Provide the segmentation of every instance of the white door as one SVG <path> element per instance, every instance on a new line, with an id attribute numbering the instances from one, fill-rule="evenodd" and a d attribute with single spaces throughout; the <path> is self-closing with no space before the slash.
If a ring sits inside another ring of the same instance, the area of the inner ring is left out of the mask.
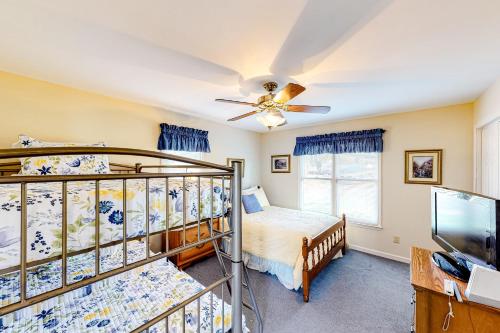
<path id="1" fill-rule="evenodd" d="M 481 132 L 481 193 L 492 197 L 499 198 L 500 196 L 499 176 L 500 172 L 499 156 L 500 144 L 500 122 L 496 121 L 484 127 Z"/>

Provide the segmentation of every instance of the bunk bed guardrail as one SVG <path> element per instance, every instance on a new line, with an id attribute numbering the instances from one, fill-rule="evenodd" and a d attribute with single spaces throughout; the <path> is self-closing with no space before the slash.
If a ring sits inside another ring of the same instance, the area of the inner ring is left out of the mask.
<path id="1" fill-rule="evenodd" d="M 183 251 L 211 242 L 215 245 L 222 237 L 233 237 L 231 257 L 232 272 L 194 295 L 137 328 L 133 332 L 147 331 L 152 326 L 166 319 L 168 333 L 168 317 L 178 311 L 184 311 L 188 304 L 197 301 L 200 307 L 200 298 L 208 292 L 212 302 L 214 290 L 220 286 L 222 295 L 222 311 L 224 311 L 224 284 L 231 282 L 231 332 L 239 333 L 243 332 L 242 311 L 242 267 L 241 248 L 242 244 L 241 215 L 241 163 L 233 162 L 231 167 L 154 151 L 135 149 L 107 147 L 53 147 L 49 148 L 0 149 L 0 161 L 8 161 L 0 164 L 0 186 L 7 184 L 19 184 L 21 193 L 20 216 L 20 264 L 16 267 L 0 270 L 0 275 L 17 270 L 20 274 L 20 301 L 0 307 L 0 317 L 32 305 L 136 268 L 160 259 L 173 256 Z M 53 182 L 62 183 L 62 246 L 60 255 L 33 262 L 28 262 L 27 251 L 28 241 L 27 236 L 28 224 L 27 201 L 28 184 L 50 183 Z M 156 159 L 185 163 L 181 166 L 155 165 L 109 163 L 116 173 L 104 174 L 27 176 L 13 174 L 19 170 L 20 163 L 14 159 L 58 155 L 120 155 L 138 158 Z M 68 252 L 68 183 L 90 181 L 95 183 L 95 245 L 82 251 Z M 100 216 L 99 211 L 100 194 L 99 183 L 108 180 L 121 180 L 123 185 L 123 234 L 120 239 L 103 244 L 100 240 Z M 211 195 L 210 217 L 203 221 L 198 208 L 198 218 L 194 223 L 198 229 L 197 241 L 193 242 L 186 242 L 186 227 L 191 224 L 186 221 L 186 179 L 197 179 L 198 189 L 198 205 L 200 205 L 200 178 L 210 179 Z M 146 196 L 145 233 L 138 236 L 129 237 L 127 233 L 127 181 L 134 179 L 146 180 Z M 30 268 L 53 260 L 62 260 L 62 282 L 61 287 L 27 298 L 27 273 Z M 168 185 L 171 178 L 182 179 L 183 197 L 183 218 L 181 226 L 175 226 L 176 231 L 182 228 L 183 236 L 182 245 L 173 249 L 169 248 L 168 241 L 169 228 Z M 160 232 L 150 232 L 149 184 L 152 179 L 166 179 L 166 228 Z M 67 281 L 68 257 L 90 251 L 95 253 L 95 271 L 93 276 L 73 283 Z M 121 243 L 123 249 L 122 266 L 109 271 L 100 272 L 100 252 L 103 248 Z M 226 195 L 225 187 L 230 186 L 230 201 L 223 200 L 222 221 L 218 230 L 213 228 L 214 212 L 213 207 L 214 179 L 222 180 L 222 196 Z M 127 242 L 138 239 L 145 240 L 146 248 L 144 259 L 129 263 L 127 259 Z M 166 248 L 162 252 L 152 255 L 150 251 L 150 237 L 164 233 Z M 207 237 L 200 237 L 200 227 L 202 223 L 209 223 L 211 232 Z M 169 168 L 185 169 L 186 172 L 168 172 Z M 187 172 L 190 169 L 208 169 L 201 171 Z M 144 172 L 151 169 L 156 172 Z M 166 168 L 167 172 L 162 172 Z"/>

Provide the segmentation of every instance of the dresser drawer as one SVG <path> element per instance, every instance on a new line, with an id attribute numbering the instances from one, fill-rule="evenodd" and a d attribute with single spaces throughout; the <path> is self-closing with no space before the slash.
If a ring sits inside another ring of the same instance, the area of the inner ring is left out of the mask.
<path id="1" fill-rule="evenodd" d="M 213 247 L 212 242 L 208 242 L 198 246 L 182 252 L 179 255 L 179 260 L 182 262 L 188 261 L 191 259 L 195 259 L 204 255 L 208 254 L 213 251 Z"/>
<path id="2" fill-rule="evenodd" d="M 214 251 L 212 242 L 207 242 L 191 248 L 180 253 L 176 257 L 176 262 L 179 267 L 182 268 L 188 265 L 193 261 L 212 254 Z M 171 249 L 182 246 L 184 237 L 183 231 L 181 230 L 170 233 L 169 237 L 170 247 Z M 186 245 L 198 242 L 198 229 L 197 225 L 186 228 Z M 200 225 L 200 240 L 206 239 L 210 237 L 210 233 L 207 222 Z M 214 220 L 214 229 L 218 230 L 218 220 Z"/>

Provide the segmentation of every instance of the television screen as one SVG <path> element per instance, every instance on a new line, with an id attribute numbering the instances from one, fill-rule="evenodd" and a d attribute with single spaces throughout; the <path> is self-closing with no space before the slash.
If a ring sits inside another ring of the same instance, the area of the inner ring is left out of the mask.
<path id="1" fill-rule="evenodd" d="M 475 194 L 436 187 L 433 187 L 432 191 L 433 195 L 433 203 L 432 207 L 433 219 L 433 238 L 448 251 L 452 251 L 459 252 L 472 262 L 481 265 L 492 265 L 494 261 L 491 240 L 492 233 L 496 228 L 496 200 Z"/>

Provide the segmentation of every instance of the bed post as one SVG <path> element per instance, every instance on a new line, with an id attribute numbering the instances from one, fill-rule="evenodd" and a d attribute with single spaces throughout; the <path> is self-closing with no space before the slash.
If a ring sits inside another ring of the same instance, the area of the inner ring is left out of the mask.
<path id="1" fill-rule="evenodd" d="M 308 244 L 308 240 L 307 237 L 304 237 L 302 243 L 302 254 L 304 262 L 303 265 L 303 273 L 302 271 L 303 278 L 303 298 L 304 302 L 308 302 L 309 298 L 310 283 L 309 278 L 308 256 L 309 252 Z"/>
<path id="2" fill-rule="evenodd" d="M 232 248 L 232 291 L 232 297 L 231 301 L 232 305 L 232 333 L 242 333 L 242 252 L 242 222 L 241 199 L 241 162 L 232 161 L 232 166 L 234 170 L 234 174 L 232 186 L 232 227 L 233 231 Z"/>
<path id="3" fill-rule="evenodd" d="M 346 253 L 346 243 L 347 245 L 346 236 L 346 216 L 344 213 L 342 216 L 343 227 L 342 225 L 342 232 L 343 244 L 341 252 L 342 250 L 342 255 L 345 255 Z"/>

